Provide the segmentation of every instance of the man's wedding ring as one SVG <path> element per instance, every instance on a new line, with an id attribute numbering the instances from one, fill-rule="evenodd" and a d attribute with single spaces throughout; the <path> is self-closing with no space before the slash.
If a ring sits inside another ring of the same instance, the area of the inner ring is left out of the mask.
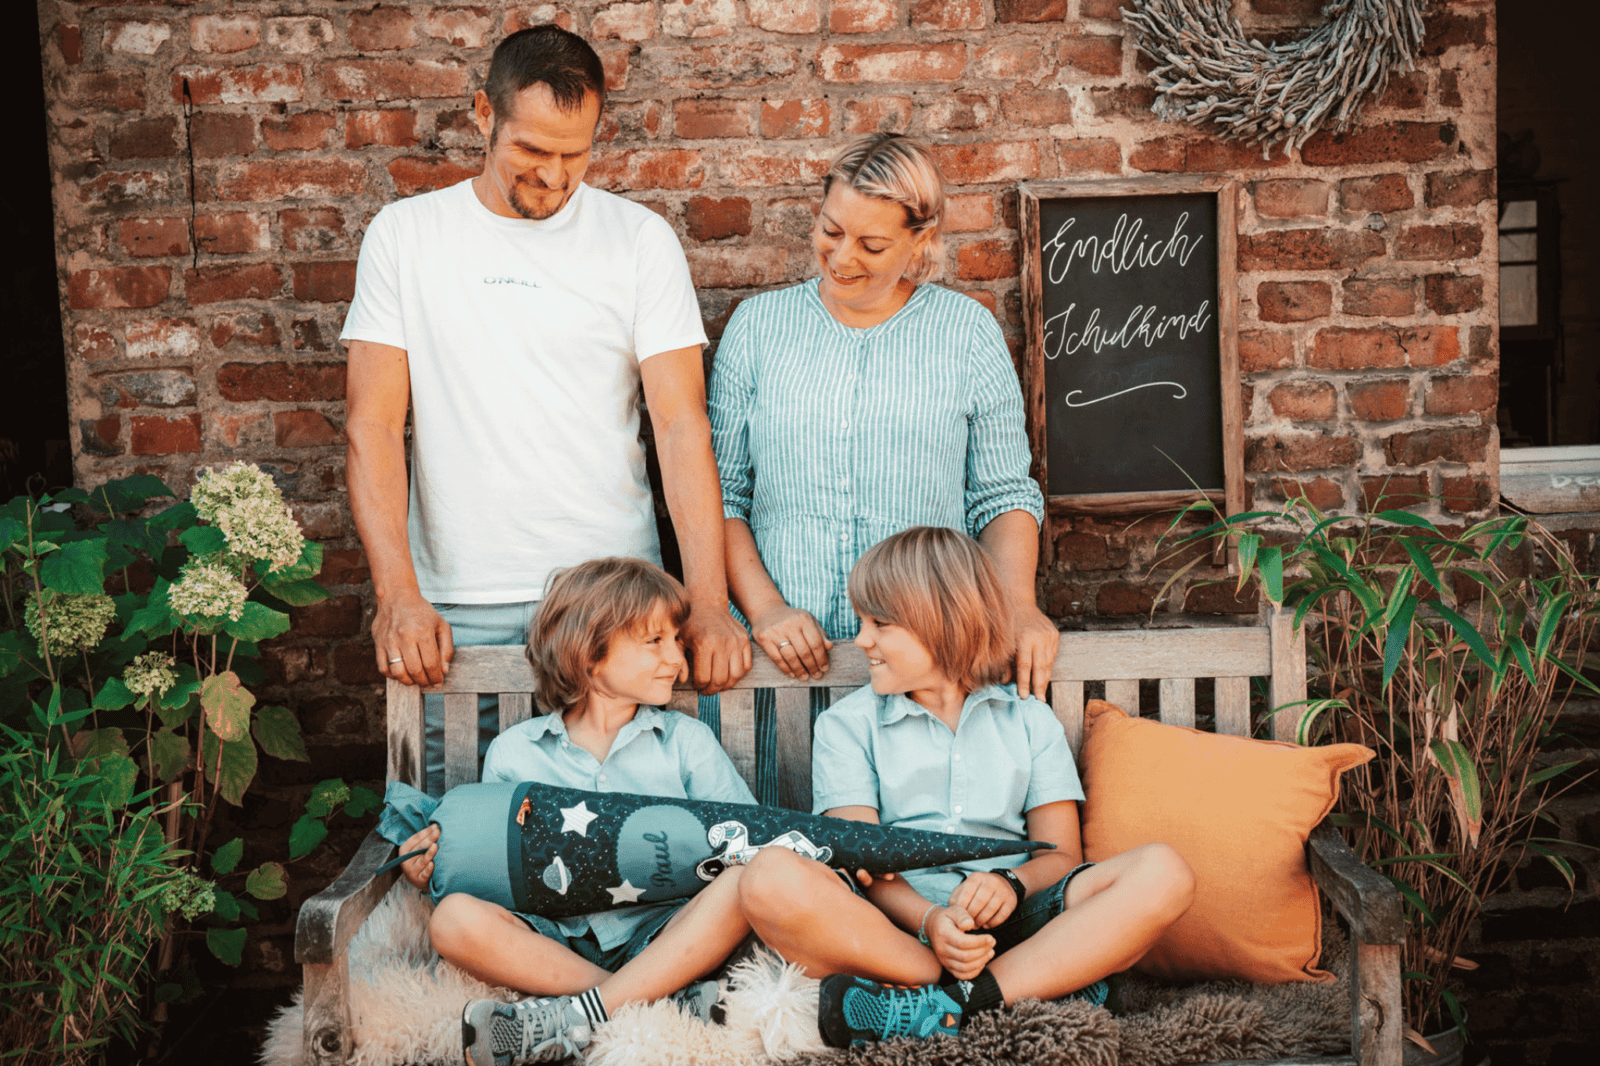
<path id="1" fill-rule="evenodd" d="M 389 664 L 400 663 L 404 661 L 402 657 L 396 657 L 388 660 Z"/>
<path id="2" fill-rule="evenodd" d="M 787 640 L 781 642 L 776 646 L 781 647 L 788 646 L 792 643 Z"/>

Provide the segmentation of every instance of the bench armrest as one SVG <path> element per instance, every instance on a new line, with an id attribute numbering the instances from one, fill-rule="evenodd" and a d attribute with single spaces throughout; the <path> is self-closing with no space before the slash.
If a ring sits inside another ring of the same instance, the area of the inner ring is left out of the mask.
<path id="1" fill-rule="evenodd" d="M 304 901 L 298 915 L 295 944 L 295 960 L 302 964 L 327 964 L 344 954 L 352 937 L 399 876 L 398 868 L 379 874 L 378 869 L 396 854 L 396 847 L 374 831 L 370 832 L 345 870 L 325 889 Z"/>
<path id="2" fill-rule="evenodd" d="M 1350 925 L 1354 938 L 1367 944 L 1398 945 L 1405 939 L 1400 894 L 1390 881 L 1364 864 L 1334 827 L 1325 821 L 1313 830 L 1308 840 L 1308 856 L 1311 873 L 1318 886 L 1329 896 Z"/>

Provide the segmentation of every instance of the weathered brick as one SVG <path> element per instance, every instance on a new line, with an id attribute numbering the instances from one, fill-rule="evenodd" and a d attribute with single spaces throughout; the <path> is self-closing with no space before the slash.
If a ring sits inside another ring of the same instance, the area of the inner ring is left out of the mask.
<path id="1" fill-rule="evenodd" d="M 1215 138 L 1201 138 L 1190 135 L 1169 135 L 1151 139 L 1138 144 L 1129 155 L 1129 165 L 1136 170 L 1151 172 L 1200 172 L 1257 170 L 1283 166 L 1290 161 L 1280 147 L 1264 160 L 1260 147 L 1240 142 L 1225 142 Z"/>
<path id="2" fill-rule="evenodd" d="M 226 67 L 222 68 L 180 67 L 172 76 L 172 99 L 177 103 L 183 103 L 185 83 L 195 106 L 204 107 L 219 104 L 296 103 L 304 96 L 304 72 L 299 64 L 261 64 L 254 66 Z"/>
<path id="3" fill-rule="evenodd" d="M 1365 230 L 1293 229 L 1243 235 L 1239 243 L 1239 270 L 1245 271 L 1302 270 L 1324 270 L 1356 266 L 1385 253 L 1387 247 L 1379 234 Z"/>
<path id="4" fill-rule="evenodd" d="M 1429 207 L 1471 207 L 1495 197 L 1495 172 L 1491 170 L 1469 170 L 1460 172 L 1430 172 L 1425 177 L 1425 201 Z"/>
<path id="5" fill-rule="evenodd" d="M 295 318 L 291 325 L 293 340 L 293 348 L 298 351 L 304 350 L 321 351 L 331 350 L 332 346 L 324 337 L 322 328 L 316 317 Z"/>
<path id="6" fill-rule="evenodd" d="M 1434 261 L 1475 258 L 1482 247 L 1482 228 L 1476 224 L 1455 223 L 1440 225 L 1420 225 L 1407 227 L 1400 234 L 1396 243 L 1395 254 L 1398 259 Z"/>
<path id="7" fill-rule="evenodd" d="M 376 7 L 366 11 L 351 12 L 348 32 L 351 43 L 355 48 L 363 52 L 407 49 L 416 44 L 415 20 L 409 11 L 398 7 Z"/>
<path id="8" fill-rule="evenodd" d="M 1375 106 L 1393 110 L 1418 110 L 1426 104 L 1428 77 L 1425 71 L 1418 70 L 1392 75 L 1381 97 L 1375 102 Z"/>
<path id="9" fill-rule="evenodd" d="M 458 48 L 477 49 L 485 47 L 493 27 L 493 22 L 487 11 L 482 8 L 459 7 L 455 8 L 434 8 L 425 13 L 424 30 L 429 37 L 444 40 Z M 622 6 L 649 6 L 645 5 L 617 5 Z M 594 21 L 599 22 L 599 13 Z M 597 28 L 595 36 L 600 36 Z"/>
<path id="10" fill-rule="evenodd" d="M 1079 11 L 1080 17 L 1090 19 L 1121 20 L 1121 11 L 1131 7 L 1135 0 L 1080 0 Z"/>
<path id="11" fill-rule="evenodd" d="M 109 153 L 112 158 L 125 159 L 169 158 L 178 154 L 177 120 L 171 117 L 142 118 L 118 124 L 111 130 L 109 141 Z"/>
<path id="12" fill-rule="evenodd" d="M 316 637 L 343 637 L 356 636 L 361 632 L 363 611 L 360 596 L 352 595 L 331 597 L 311 605 L 291 608 L 291 630 L 297 634 Z"/>
<path id="13" fill-rule="evenodd" d="M 1390 463 L 1397 466 L 1415 467 L 1438 460 L 1460 463 L 1484 462 L 1492 432 L 1491 426 L 1474 427 L 1441 427 L 1393 434 L 1385 443 L 1385 453 Z"/>
<path id="14" fill-rule="evenodd" d="M 1120 145 L 1114 140 L 1107 138 L 1058 139 L 1055 145 L 1059 167 L 1062 174 L 1097 173 L 1117 174 L 1121 172 L 1122 161 Z"/>
<path id="15" fill-rule="evenodd" d="M 777 284 L 787 280 L 787 253 L 784 249 L 770 246 L 742 247 L 713 246 L 688 250 L 686 254 L 696 289 L 715 289 L 744 288 Z"/>
<path id="16" fill-rule="evenodd" d="M 1414 278 L 1400 277 L 1349 277 L 1341 282 L 1341 310 L 1347 314 L 1365 317 L 1398 317 L 1414 314 L 1416 307 L 1416 284 Z"/>
<path id="17" fill-rule="evenodd" d="M 1062 21 L 1068 16 L 1068 0 L 995 0 L 995 18 L 998 23 L 1032 23 Z"/>
<path id="18" fill-rule="evenodd" d="M 763 137 L 773 139 L 827 136 L 830 128 L 830 109 L 826 98 L 810 99 L 791 99 L 763 100 L 760 107 L 760 132 Z"/>
<path id="19" fill-rule="evenodd" d="M 193 376 L 184 370 L 163 369 L 96 375 L 91 382 L 102 403 L 109 407 L 132 408 L 143 406 L 167 408 L 193 406 L 197 393 Z"/>
<path id="20" fill-rule="evenodd" d="M 378 671 L 374 651 L 371 642 L 340 644 L 333 650 L 333 665 L 335 677 L 344 685 L 376 685 L 384 682 L 384 676 Z"/>
<path id="21" fill-rule="evenodd" d="M 1427 305 L 1435 313 L 1443 315 L 1462 313 L 1478 310 L 1483 304 L 1483 278 L 1477 275 L 1433 274 L 1426 277 L 1424 283 Z"/>
<path id="22" fill-rule="evenodd" d="M 1292 366 L 1294 361 L 1293 334 L 1286 332 L 1255 330 L 1241 330 L 1238 335 L 1238 346 L 1242 373 L 1248 374 Z"/>
<path id="23" fill-rule="evenodd" d="M 1361 457 L 1361 444 L 1355 437 L 1341 434 L 1275 436 L 1247 439 L 1245 461 L 1248 471 L 1267 472 L 1282 470 L 1293 472 L 1309 470 L 1352 467 Z"/>
<path id="24" fill-rule="evenodd" d="M 306 409 L 287 411 L 278 411 L 273 414 L 275 442 L 277 446 L 285 448 L 320 447 L 345 443 L 343 431 L 319 411 Z"/>
<path id="25" fill-rule="evenodd" d="M 322 568 L 316 579 L 325 586 L 358 585 L 370 580 L 370 571 L 365 553 L 357 549 L 324 548 Z"/>
<path id="26" fill-rule="evenodd" d="M 1488 41 L 1487 17 L 1483 13 L 1464 14 L 1449 10 L 1435 8 L 1424 17 L 1425 33 L 1421 50 L 1424 55 L 1438 55 L 1451 48 L 1466 46 L 1483 47 Z"/>
<path id="27" fill-rule="evenodd" d="M 200 215 L 195 218 L 195 239 L 202 251 L 211 254 L 238 254 L 267 250 L 271 243 L 265 216 L 253 213 L 233 213 L 222 215 Z"/>
<path id="28" fill-rule="evenodd" d="M 1408 329 L 1358 329 L 1331 327 L 1320 330 L 1314 340 L 1310 362 L 1314 366 L 1329 369 L 1360 369 L 1409 366 L 1417 367 L 1441 365 L 1460 357 L 1457 331 L 1447 327 L 1423 327 Z"/>
<path id="29" fill-rule="evenodd" d="M 944 224 L 947 232 L 975 232 L 989 230 L 995 223 L 994 198 L 985 192 L 948 195 L 945 201 Z"/>
<path id="30" fill-rule="evenodd" d="M 1426 474 L 1407 475 L 1392 474 L 1381 476 L 1364 476 L 1360 479 L 1362 494 L 1366 509 L 1370 511 L 1411 508 L 1427 504 L 1431 499 L 1429 480 Z"/>
<path id="31" fill-rule="evenodd" d="M 116 54 L 149 56 L 156 54 L 172 35 L 172 26 L 165 22 L 137 21 L 109 23 L 103 39 L 106 50 Z M 79 60 L 68 58 L 68 62 L 76 64 Z"/>
<path id="32" fill-rule="evenodd" d="M 346 235 L 344 217 L 338 208 L 314 208 L 303 210 L 285 210 L 278 214 L 283 243 L 288 250 L 299 252 L 316 252 L 342 246 Z"/>
<path id="33" fill-rule="evenodd" d="M 246 310 L 214 316 L 211 322 L 211 344 L 220 350 L 233 346 L 237 347 L 250 346 L 258 348 L 276 347 L 280 339 L 275 318 L 271 312 L 262 310 Z"/>
<path id="34" fill-rule="evenodd" d="M 1119 36 L 1093 35 L 1072 35 L 1058 40 L 1056 51 L 1058 57 L 1064 65 L 1091 75 L 1114 76 L 1122 73 L 1123 55 L 1123 38 Z"/>
<path id="35" fill-rule="evenodd" d="M 987 24 L 987 17 L 982 0 L 911 0 L 909 8 L 909 21 L 912 28 L 918 30 L 938 30 L 981 29 Z"/>
<path id="36" fill-rule="evenodd" d="M 321 112 L 304 112 L 281 117 L 270 117 L 262 119 L 261 128 L 262 136 L 268 146 L 275 151 L 306 151 L 329 147 L 333 142 L 332 134 L 337 120 L 332 114 Z"/>
<path id="37" fill-rule="evenodd" d="M 259 18 L 253 15 L 233 14 L 215 14 L 192 17 L 190 21 L 190 45 L 193 50 L 206 53 L 228 54 L 246 51 L 257 46 L 261 40 L 261 23 Z"/>
<path id="38" fill-rule="evenodd" d="M 1055 540 L 1055 554 L 1057 563 L 1070 571 L 1085 572 L 1123 569 L 1129 562 L 1128 552 L 1124 549 L 1114 549 L 1107 537 L 1094 533 L 1079 531 L 1068 531 L 1057 536 Z"/>
<path id="39" fill-rule="evenodd" d="M 1185 612 L 1193 614 L 1254 614 L 1258 609 L 1259 591 L 1255 584 L 1243 592 L 1238 591 L 1236 581 L 1230 578 L 1195 583 L 1186 591 L 1183 606 Z"/>
<path id="40" fill-rule="evenodd" d="M 313 302 L 342 302 L 352 300 L 354 291 L 356 263 L 352 261 L 297 263 L 293 265 L 293 291 L 296 299 Z"/>
<path id="41" fill-rule="evenodd" d="M 116 358 L 118 354 L 116 340 L 108 329 L 87 323 L 80 323 L 74 326 L 69 358 L 86 362 L 93 362 Z"/>
<path id="42" fill-rule="evenodd" d="M 905 132 L 909 125 L 913 102 L 909 96 L 874 96 L 846 101 L 844 108 L 844 132 L 851 134 L 867 134 L 879 132 Z"/>
<path id="43" fill-rule="evenodd" d="M 707 197 L 693 197 L 686 203 L 684 216 L 687 234 L 691 240 L 702 242 L 736 236 L 748 236 L 751 231 L 751 201 L 744 197 L 711 198 Z"/>
<path id="44" fill-rule="evenodd" d="M 1298 421 L 1325 421 L 1337 416 L 1337 393 L 1333 385 L 1325 382 L 1289 382 L 1275 386 L 1267 398 L 1275 415 Z"/>
<path id="45" fill-rule="evenodd" d="M 1039 172 L 1038 144 L 1033 141 L 1015 142 L 934 145 L 932 151 L 947 183 L 958 186 L 975 185 L 1024 180 Z"/>
<path id="46" fill-rule="evenodd" d="M 749 135 L 751 106 L 748 101 L 733 99 L 692 99 L 678 101 L 674 106 L 674 132 L 681 138 L 690 139 L 739 138 Z"/>
<path id="47" fill-rule="evenodd" d="M 302 55 L 315 53 L 332 45 L 335 33 L 332 25 L 326 18 L 296 16 L 271 18 L 266 22 L 266 37 L 269 47 L 285 53 Z"/>
<path id="48" fill-rule="evenodd" d="M 1329 186 L 1323 181 L 1299 179 L 1276 179 L 1256 182 L 1253 193 L 1257 214 L 1265 218 L 1296 218 L 1325 217 L 1328 212 Z"/>
<path id="49" fill-rule="evenodd" d="M 193 116 L 191 142 L 195 156 L 200 159 L 207 159 L 248 154 L 256 149 L 256 120 L 252 115 L 202 112 Z"/>
<path id="50" fill-rule="evenodd" d="M 1350 383 L 1347 387 L 1347 398 L 1352 412 L 1358 420 L 1371 422 L 1395 421 L 1409 416 L 1411 412 L 1410 383 L 1403 379 Z"/>
<path id="51" fill-rule="evenodd" d="M 123 450 L 120 440 L 122 420 L 120 416 L 113 415 L 96 419 L 80 419 L 79 423 L 81 448 L 85 454 L 101 457 L 111 457 L 123 454 Z"/>
<path id="52" fill-rule="evenodd" d="M 817 32 L 822 22 L 820 0 L 746 0 L 747 17 L 754 27 L 772 32 L 788 34 L 811 34 Z"/>
<path id="53" fill-rule="evenodd" d="M 416 124 L 417 114 L 413 109 L 396 109 L 390 110 L 353 112 L 346 115 L 345 148 L 354 149 L 372 146 L 397 147 L 409 147 L 417 144 Z"/>
<path id="54" fill-rule="evenodd" d="M 143 111 L 145 106 L 144 78 L 141 71 L 102 71 L 70 74 L 65 80 L 65 90 L 61 98 L 71 101 L 76 107 L 97 108 L 121 111 Z"/>
<path id="55" fill-rule="evenodd" d="M 1151 114 L 1156 94 L 1154 88 L 1147 84 L 1090 86 L 1085 97 L 1093 114 L 1097 117 L 1146 118 Z"/>
<path id="56" fill-rule="evenodd" d="M 1486 510 L 1495 502 L 1495 496 L 1489 478 L 1479 475 L 1443 477 L 1441 496 L 1441 502 L 1445 510 L 1456 513 L 1468 513 Z"/>
<path id="57" fill-rule="evenodd" d="M 941 136 L 957 132 L 987 130 L 993 125 L 997 116 L 997 103 L 988 93 L 968 92 L 946 92 L 920 95 L 916 112 L 917 128 L 932 136 Z"/>
<path id="58" fill-rule="evenodd" d="M 1492 416 L 1498 403 L 1498 380 L 1496 375 L 1474 375 L 1470 376 L 1442 376 L 1430 378 L 1424 393 L 1424 412 L 1429 415 L 1445 416 L 1478 414 Z"/>
<path id="59" fill-rule="evenodd" d="M 167 266 L 86 269 L 74 271 L 68 278 L 68 306 L 75 310 L 148 307 L 163 303 L 170 291 L 171 271 Z"/>
<path id="60" fill-rule="evenodd" d="M 375 101 L 454 98 L 467 97 L 473 86 L 473 74 L 464 60 L 400 59 L 342 59 L 325 62 L 317 68 L 317 77 L 323 92 L 332 99 L 343 101 Z"/>
<path id="61" fill-rule="evenodd" d="M 234 201 L 276 201 L 288 199 L 323 200 L 360 193 L 365 185 L 365 168 L 355 160 L 333 158 L 277 159 L 231 164 L 220 168 L 216 184 L 219 199 Z"/>
<path id="62" fill-rule="evenodd" d="M 597 187 L 610 190 L 665 189 L 693 189 L 705 184 L 706 171 L 700 152 L 686 149 L 633 149 L 609 151 L 596 156 L 589 167 L 585 180 Z"/>
<path id="63" fill-rule="evenodd" d="M 1031 35 L 996 38 L 982 38 L 972 54 L 968 77 L 977 80 L 1016 80 L 1039 82 L 1055 71 L 1055 64 L 1058 60 L 1053 51 L 1043 47 Z"/>
<path id="64" fill-rule="evenodd" d="M 202 335 L 198 324 L 190 318 L 162 318 L 130 321 L 124 328 L 125 347 L 127 357 L 138 359 L 189 360 L 199 355 Z"/>
<path id="65" fill-rule="evenodd" d="M 735 187 L 756 187 L 782 185 L 799 185 L 812 186 L 826 175 L 833 152 L 830 148 L 818 146 L 790 150 L 748 151 L 725 156 L 720 164 L 724 182 Z M 693 187 L 698 187 L 700 183 L 697 178 Z"/>
<path id="66" fill-rule="evenodd" d="M 1460 357 L 1459 337 L 1458 330 L 1452 326 L 1431 326 L 1397 330 L 1400 345 L 1405 348 L 1409 364 L 1414 367 L 1424 367 L 1444 365 Z"/>
<path id="67" fill-rule="evenodd" d="M 1327 316 L 1332 310 L 1332 287 L 1324 281 L 1265 281 L 1258 286 L 1256 298 L 1258 316 L 1262 321 L 1279 323 L 1309 321 Z"/>
<path id="68" fill-rule="evenodd" d="M 201 448 L 200 414 L 196 413 L 171 417 L 159 416 L 137 416 L 131 419 L 130 450 L 134 455 L 156 455 L 200 452 Z"/>
<path id="69" fill-rule="evenodd" d="M 1270 495 L 1284 501 L 1302 498 L 1318 509 L 1327 511 L 1343 507 L 1345 503 L 1344 489 L 1339 481 L 1326 477 L 1317 477 L 1309 479 L 1272 478 L 1268 483 Z"/>
<path id="70" fill-rule="evenodd" d="M 739 21 L 739 13 L 733 0 L 676 0 L 663 6 L 661 24 L 663 32 L 675 37 L 709 38 L 729 36 Z"/>
<path id="71" fill-rule="evenodd" d="M 1095 596 L 1095 609 L 1097 614 L 1110 617 L 1147 615 L 1153 607 L 1155 596 L 1153 589 L 1123 581 L 1113 581 L 1101 586 Z"/>
<path id="72" fill-rule="evenodd" d="M 449 156 L 408 156 L 392 160 L 386 167 L 398 196 L 405 197 L 450 186 L 477 175 L 482 170 L 480 166 L 459 161 Z M 591 164 L 588 180 L 593 183 L 594 168 Z"/>
<path id="73" fill-rule="evenodd" d="M 109 171 L 81 185 L 79 189 L 79 201 L 93 210 L 126 206 L 147 210 L 156 204 L 175 202 L 172 183 L 166 174 L 149 171 Z"/>
<path id="74" fill-rule="evenodd" d="M 1008 239 L 990 239 L 970 242 L 961 246 L 957 253 L 958 277 L 964 280 L 992 280 L 1017 276 L 1020 270 L 1016 241 Z"/>
<path id="75" fill-rule="evenodd" d="M 921 46 L 910 44 L 848 45 L 829 45 L 822 50 L 817 61 L 819 73 L 824 80 L 834 82 L 898 83 L 932 81 L 952 82 L 960 78 L 966 66 L 967 52 L 965 43 L 948 42 Z"/>
<path id="76" fill-rule="evenodd" d="M 1456 126 L 1450 122 L 1395 122 L 1358 128 L 1343 134 L 1322 131 L 1309 138 L 1301 148 L 1301 157 L 1304 163 L 1313 166 L 1340 166 L 1394 163 L 1420 163 L 1442 158 L 1453 153 L 1457 137 Z"/>
<path id="77" fill-rule="evenodd" d="M 238 299 L 271 299 L 281 294 L 283 280 L 280 268 L 271 264 L 250 264 L 234 266 L 208 265 L 198 270 L 185 271 L 185 294 L 190 304 L 202 304 Z"/>
<path id="78" fill-rule="evenodd" d="M 270 401 L 299 403 L 325 401 L 342 401 L 345 397 L 346 376 L 344 363 L 226 363 L 217 373 L 217 388 L 225 399 L 236 402 Z"/>
<path id="79" fill-rule="evenodd" d="M 189 250 L 188 220 L 179 218 L 140 218 L 125 220 L 118 224 L 118 240 L 125 253 L 132 257 L 157 257 L 185 255 Z"/>
<path id="80" fill-rule="evenodd" d="M 830 0 L 829 11 L 829 29 L 835 33 L 861 33 L 881 31 L 893 27 L 898 20 L 898 3 L 894 0 Z"/>
<path id="81" fill-rule="evenodd" d="M 1073 120 L 1072 95 L 1063 91 L 1047 91 L 1029 92 L 1023 91 L 1000 94 L 1001 110 L 1007 121 L 1019 126 L 1036 127 L 1070 124 Z"/>

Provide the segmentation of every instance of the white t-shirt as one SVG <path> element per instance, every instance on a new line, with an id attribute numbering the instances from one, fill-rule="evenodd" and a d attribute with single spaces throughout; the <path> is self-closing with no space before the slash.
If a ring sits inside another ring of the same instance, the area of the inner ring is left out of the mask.
<path id="1" fill-rule="evenodd" d="M 408 353 L 414 435 L 408 521 L 411 550 L 422 596 L 436 603 L 497 603 L 539 599 L 549 571 L 607 554 L 659 560 L 659 545 L 639 434 L 640 359 L 706 341 L 685 257 L 671 226 L 647 208 L 583 184 L 550 220 L 502 218 L 481 205 L 469 181 L 383 207 L 362 240 L 354 298 L 341 337 L 400 347 Z"/>

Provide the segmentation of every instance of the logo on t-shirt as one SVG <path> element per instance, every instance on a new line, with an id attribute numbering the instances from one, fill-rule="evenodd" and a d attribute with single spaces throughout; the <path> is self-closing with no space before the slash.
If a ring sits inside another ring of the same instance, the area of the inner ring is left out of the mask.
<path id="1" fill-rule="evenodd" d="M 523 279 L 506 276 L 486 276 L 482 281 L 487 285 L 517 285 L 525 287 L 538 288 L 537 283 Z"/>

